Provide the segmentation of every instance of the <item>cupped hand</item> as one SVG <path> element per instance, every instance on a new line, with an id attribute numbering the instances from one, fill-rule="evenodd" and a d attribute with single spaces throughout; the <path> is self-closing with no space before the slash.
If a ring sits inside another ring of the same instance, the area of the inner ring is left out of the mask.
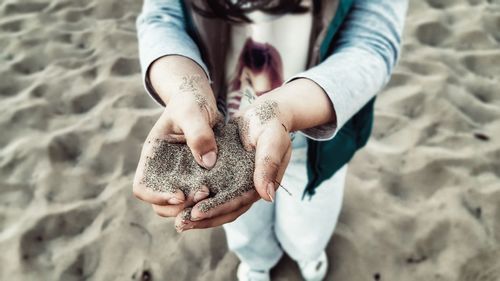
<path id="1" fill-rule="evenodd" d="M 208 170 L 215 165 L 217 157 L 217 146 L 212 128 L 221 117 L 216 108 L 215 99 L 206 77 L 196 74 L 179 77 L 176 90 L 169 94 L 165 109 L 151 130 L 143 146 L 140 158 L 134 179 L 133 192 L 137 198 L 152 204 L 154 210 L 158 215 L 166 217 L 174 217 L 185 208 L 193 206 L 197 202 L 209 196 L 209 191 L 207 187 L 203 186 L 186 196 L 182 191 L 173 187 L 165 188 L 176 192 L 169 192 L 157 191 L 147 187 L 144 181 L 146 163 L 152 154 L 154 143 L 158 140 L 165 140 L 169 142 L 187 143 L 197 163 Z"/>
<path id="2" fill-rule="evenodd" d="M 202 211 L 199 207 L 206 200 L 214 200 L 210 197 L 197 203 L 193 208 L 189 208 L 178 214 L 176 218 L 176 229 L 180 231 L 191 229 L 215 227 L 233 221 L 249 209 L 253 203 L 261 198 L 268 201 L 274 201 L 276 190 L 279 186 L 291 156 L 291 142 L 288 130 L 289 126 L 289 121 L 286 111 L 286 103 L 273 100 L 271 94 L 268 98 L 262 95 L 257 101 L 244 111 L 238 113 L 240 138 L 246 150 L 255 150 L 255 162 L 254 181 L 255 189 L 245 193 L 233 199 L 206 212 Z"/>

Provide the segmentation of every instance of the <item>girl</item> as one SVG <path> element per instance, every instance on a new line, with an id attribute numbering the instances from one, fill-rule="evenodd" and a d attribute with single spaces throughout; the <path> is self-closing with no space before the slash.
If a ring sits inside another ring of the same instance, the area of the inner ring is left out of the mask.
<path id="1" fill-rule="evenodd" d="M 334 230 L 341 207 L 347 164 L 355 152 L 366 143 L 371 130 L 374 98 L 388 80 L 399 54 L 401 35 L 408 2 L 403 0 L 185 0 L 145 0 L 143 10 L 137 21 L 140 56 L 147 92 L 166 109 L 153 127 L 144 145 L 134 181 L 134 195 L 150 204 L 160 216 L 175 217 L 178 229 L 207 228 L 224 224 L 229 247 L 241 260 L 237 273 L 238 280 L 270 280 L 269 272 L 285 252 L 297 262 L 305 280 L 323 280 L 327 271 L 326 246 Z M 248 125 L 246 134 L 241 135 L 244 146 L 256 152 L 254 181 L 255 189 L 206 213 L 200 211 L 196 204 L 209 196 L 206 186 L 186 197 L 181 191 L 174 193 L 157 193 L 141 185 L 145 160 L 151 152 L 150 139 L 174 137 L 185 140 L 197 162 L 208 170 L 217 162 L 217 147 L 212 129 L 220 113 L 227 118 L 238 116 Z M 193 208 L 190 221 L 184 221 L 177 215 L 188 206 Z M 280 181 L 294 196 L 278 188 Z"/>

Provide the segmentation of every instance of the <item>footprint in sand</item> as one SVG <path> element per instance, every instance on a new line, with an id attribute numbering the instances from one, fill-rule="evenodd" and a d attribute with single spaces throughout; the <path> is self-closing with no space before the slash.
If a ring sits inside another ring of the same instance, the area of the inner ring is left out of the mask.
<path id="1" fill-rule="evenodd" d="M 35 263 L 43 265 L 50 264 L 50 258 L 54 250 L 54 245 L 69 244 L 76 241 L 80 236 L 93 222 L 99 213 L 100 208 L 93 206 L 92 208 L 88 207 L 86 208 L 80 207 L 66 211 L 49 214 L 41 218 L 28 230 L 22 234 L 20 241 L 20 250 L 21 258 L 24 263 Z"/>
<path id="2" fill-rule="evenodd" d="M 496 281 L 500 280 L 500 248 L 495 250 L 484 250 L 479 253 L 465 262 L 462 267 L 460 273 L 459 281 Z"/>
<path id="3" fill-rule="evenodd" d="M 443 44 L 448 38 L 451 33 L 448 27 L 441 22 L 437 21 L 429 21 L 431 22 L 426 22 L 419 25 L 416 30 L 416 37 L 422 44 L 432 46 L 439 46 Z"/>

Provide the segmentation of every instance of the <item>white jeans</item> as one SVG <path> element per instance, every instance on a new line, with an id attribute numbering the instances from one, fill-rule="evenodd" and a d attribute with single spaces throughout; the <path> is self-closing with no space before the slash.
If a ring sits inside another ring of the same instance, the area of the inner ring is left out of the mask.
<path id="1" fill-rule="evenodd" d="M 304 136 L 297 134 L 293 142 L 292 156 L 281 184 L 293 194 L 293 197 L 280 188 L 276 193 L 275 203 L 271 203 L 261 200 L 257 201 L 248 211 L 233 222 L 224 225 L 229 249 L 237 254 L 240 260 L 249 265 L 252 270 L 269 270 L 279 261 L 284 251 L 295 261 L 316 259 L 326 247 L 336 226 L 342 203 L 347 165 L 343 167 L 332 177 L 317 187 L 315 194 L 310 200 L 307 196 L 302 200 L 303 191 L 307 183 L 306 159 L 307 151 L 307 142 Z"/>

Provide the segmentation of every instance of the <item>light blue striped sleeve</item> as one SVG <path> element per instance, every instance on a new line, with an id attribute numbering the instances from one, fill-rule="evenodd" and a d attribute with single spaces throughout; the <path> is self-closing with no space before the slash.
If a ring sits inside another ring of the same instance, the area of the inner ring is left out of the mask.
<path id="1" fill-rule="evenodd" d="M 336 122 L 308 129 L 301 131 L 308 137 L 317 140 L 328 140 L 333 138 L 338 130 L 386 85 L 399 56 L 403 26 L 408 6 L 408 0 L 355 0 L 353 6 L 341 28 L 338 38 L 334 46 L 334 51 L 325 61 L 314 67 L 296 75 L 290 79 L 305 78 L 312 80 L 321 87 L 330 98 L 336 114 Z"/>
<path id="2" fill-rule="evenodd" d="M 136 23 L 139 46 L 139 55 L 144 82 L 146 89 L 150 94 L 158 103 L 163 104 L 158 95 L 156 94 L 149 81 L 148 72 L 149 68 L 154 61 L 164 56 L 171 55 L 178 55 L 186 57 L 194 61 L 203 68 L 209 78 L 208 69 L 203 61 L 198 47 L 186 31 L 186 23 L 181 5 L 181 0 L 145 0 L 143 6 L 142 11 L 138 17 Z"/>

